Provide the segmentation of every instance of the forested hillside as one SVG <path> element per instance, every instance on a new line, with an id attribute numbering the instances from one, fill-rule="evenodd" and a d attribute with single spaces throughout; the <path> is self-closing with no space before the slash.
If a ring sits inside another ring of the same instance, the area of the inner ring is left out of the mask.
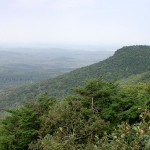
<path id="1" fill-rule="evenodd" d="M 150 150 L 150 134 L 149 130 L 150 120 L 150 62 L 150 47 L 146 46 L 133 46 L 131 47 L 125 47 L 116 51 L 114 55 L 106 60 L 90 66 L 75 70 L 69 73 L 39 83 L 18 88 L 4 90 L 0 92 L 1 104 L 1 108 L 5 108 L 5 110 L 9 115 L 0 121 L 0 148 L 3 150 L 28 150 L 83 150 L 118 150 L 122 149 L 127 150 Z M 21 105 L 14 109 L 6 108 L 7 105 L 15 107 L 17 105 Z M 104 76 L 105 80 L 101 77 L 102 74 Z M 90 78 L 95 78 L 91 80 Z"/>
<path id="2" fill-rule="evenodd" d="M 60 100 L 48 96 L 47 93 L 41 95 L 35 100 L 31 101 L 16 109 L 12 110 L 6 110 L 11 114 L 0 122 L 0 146 L 1 150 L 28 150 L 26 149 L 35 150 L 113 150 L 150 150 L 150 133 L 149 129 L 150 121 L 150 84 L 144 84 L 122 87 L 112 82 L 107 82 L 100 78 L 87 81 L 84 86 L 75 89 L 76 94 L 67 96 Z"/>
<path id="3" fill-rule="evenodd" d="M 108 80 L 115 80 L 124 78 L 149 71 L 150 69 L 150 46 L 127 46 L 129 47 L 124 47 L 116 51 L 114 55 L 111 57 L 105 60 L 95 64 L 75 70 L 55 78 L 43 81 L 36 84 L 21 87 L 17 88 L 2 90 L 0 92 L 0 107 L 3 108 L 7 106 L 11 106 L 20 104 L 21 103 L 27 99 L 28 100 L 32 99 L 33 98 L 40 93 L 47 91 L 49 95 L 55 96 L 58 97 L 62 97 L 68 93 L 72 91 L 71 89 L 78 86 L 83 85 L 84 81 L 88 80 L 89 79 L 101 76 Z"/>
<path id="4" fill-rule="evenodd" d="M 149 83 L 150 81 L 150 71 L 142 73 L 141 74 L 133 75 L 127 78 L 124 78 L 118 81 L 119 84 L 124 85 L 132 85 L 140 83 Z"/>

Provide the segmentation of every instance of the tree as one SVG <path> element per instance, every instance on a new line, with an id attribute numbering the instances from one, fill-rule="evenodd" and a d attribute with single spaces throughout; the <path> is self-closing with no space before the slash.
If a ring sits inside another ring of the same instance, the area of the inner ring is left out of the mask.
<path id="1" fill-rule="evenodd" d="M 41 125 L 41 116 L 47 113 L 49 109 L 53 104 L 55 100 L 55 99 L 48 96 L 46 92 L 45 94 L 40 95 L 37 99 L 37 101 L 34 101 L 26 103 L 21 107 L 17 109 L 11 110 L 7 110 L 11 115 L 5 118 L 2 122 L 2 128 L 3 134 L 1 137 L 1 144 L 4 148 L 6 144 L 8 148 L 8 149 L 13 150 L 13 149 L 18 150 L 24 150 L 28 149 L 28 146 L 30 142 L 36 140 L 38 137 L 38 131 Z M 8 140 L 4 141 L 4 137 L 7 137 Z"/>
<path id="2" fill-rule="evenodd" d="M 118 85 L 112 82 L 107 82 L 105 81 L 101 78 L 96 78 L 98 79 L 89 80 L 89 81 L 85 83 L 85 86 L 77 88 L 76 91 L 78 94 L 82 96 L 84 101 L 83 100 L 84 105 L 85 105 L 93 110 L 98 112 L 101 113 L 103 109 L 108 108 L 113 102 L 116 97 L 116 95 L 119 89 L 118 90 Z"/>

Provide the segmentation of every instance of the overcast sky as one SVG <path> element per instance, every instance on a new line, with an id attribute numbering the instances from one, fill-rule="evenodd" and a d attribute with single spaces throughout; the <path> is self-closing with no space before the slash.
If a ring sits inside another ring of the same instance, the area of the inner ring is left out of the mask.
<path id="1" fill-rule="evenodd" d="M 101 46 L 110 45 L 117 45 L 121 46 L 128 45 L 137 45 L 141 44 L 146 45 L 150 45 L 150 0 L 0 0 L 0 45 L 5 44 L 12 44 L 16 43 L 25 44 L 39 44 L 80 45 L 103 45 Z"/>

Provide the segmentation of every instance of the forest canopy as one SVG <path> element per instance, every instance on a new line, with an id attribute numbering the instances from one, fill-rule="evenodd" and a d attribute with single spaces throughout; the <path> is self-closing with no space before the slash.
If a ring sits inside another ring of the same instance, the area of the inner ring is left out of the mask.
<path id="1" fill-rule="evenodd" d="M 72 95 L 68 95 L 63 99 L 59 100 L 49 96 L 45 93 L 37 97 L 36 101 L 31 101 L 16 109 L 10 110 L 6 110 L 11 114 L 1 121 L 0 132 L 2 133 L 0 136 L 0 146 L 2 150 L 24 150 L 28 149 L 35 150 L 63 150 L 84 149 L 88 150 L 93 149 L 109 149 L 114 148 L 121 149 L 125 147 L 134 149 L 139 148 L 150 148 L 147 142 L 150 140 L 150 135 L 148 126 L 149 124 L 150 84 L 143 84 L 121 87 L 115 83 L 106 81 L 101 78 L 95 78 L 95 79 L 87 81 L 84 86 L 79 87 L 75 89 L 76 94 Z"/>

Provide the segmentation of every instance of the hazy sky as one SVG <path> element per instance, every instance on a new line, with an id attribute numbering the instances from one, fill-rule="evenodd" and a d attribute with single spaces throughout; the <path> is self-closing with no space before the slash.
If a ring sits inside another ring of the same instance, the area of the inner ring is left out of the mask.
<path id="1" fill-rule="evenodd" d="M 35 43 L 40 44 L 49 44 L 88 45 L 133 45 L 138 44 L 150 45 L 150 0 L 0 0 L 0 44 L 15 43 L 21 43 L 30 44 Z"/>

